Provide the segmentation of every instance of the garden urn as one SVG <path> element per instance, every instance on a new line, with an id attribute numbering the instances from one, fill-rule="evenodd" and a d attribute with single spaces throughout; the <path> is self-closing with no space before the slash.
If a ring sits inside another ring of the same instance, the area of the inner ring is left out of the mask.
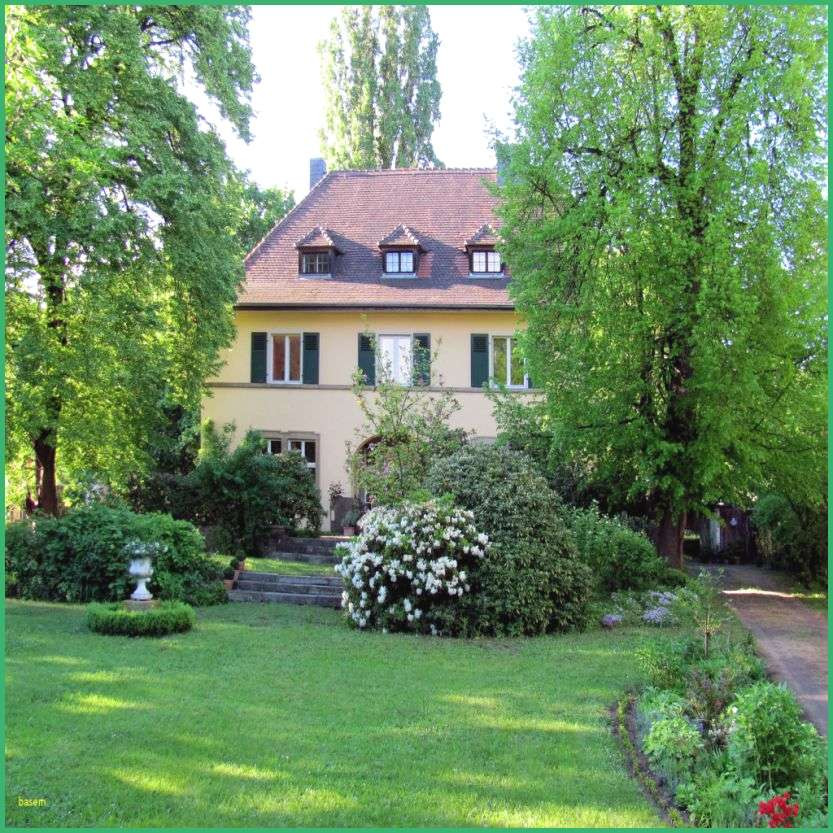
<path id="1" fill-rule="evenodd" d="M 150 556 L 131 559 L 128 572 L 133 577 L 137 580 L 137 586 L 130 598 L 135 601 L 149 601 L 153 598 L 151 593 L 147 589 L 146 584 L 153 572 Z"/>

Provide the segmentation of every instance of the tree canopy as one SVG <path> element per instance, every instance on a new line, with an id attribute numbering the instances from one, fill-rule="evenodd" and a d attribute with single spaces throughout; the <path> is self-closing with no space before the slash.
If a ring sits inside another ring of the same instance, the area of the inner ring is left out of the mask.
<path id="1" fill-rule="evenodd" d="M 276 187 L 261 188 L 252 182 L 245 182 L 242 186 L 242 206 L 243 215 L 238 234 L 239 241 L 245 252 L 249 252 L 295 205 L 294 194 Z"/>
<path id="2" fill-rule="evenodd" d="M 13 457 L 32 449 L 37 462 L 39 505 L 48 512 L 57 509 L 56 463 L 65 471 L 96 470 L 116 480 L 141 467 L 143 449 L 165 415 L 160 402 L 192 408 L 199 399 L 205 377 L 217 367 L 219 350 L 233 339 L 232 306 L 242 274 L 243 251 L 236 234 L 241 221 L 239 180 L 215 131 L 200 118 L 183 85 L 184 76 L 203 89 L 242 138 L 248 138 L 249 96 L 254 77 L 248 42 L 248 11 L 245 7 L 165 6 L 31 6 L 6 9 L 6 169 L 7 452 Z"/>
<path id="3" fill-rule="evenodd" d="M 552 7 L 535 12 L 532 36 L 522 49 L 523 75 L 516 103 L 517 131 L 502 192 L 504 252 L 513 272 L 512 293 L 528 327 L 524 343 L 536 384 L 543 388 L 559 448 L 613 489 L 613 499 L 638 505 L 657 516 L 659 549 L 673 560 L 680 559 L 685 513 L 709 508 L 717 499 L 745 502 L 758 490 L 775 486 L 818 504 L 825 492 L 827 327 L 826 308 L 826 9 L 812 6 Z"/>
<path id="4" fill-rule="evenodd" d="M 440 86 L 436 76 L 436 57 L 439 41 L 431 26 L 429 9 L 424 6 L 363 6 L 344 8 L 332 22 L 329 38 L 320 45 L 326 97 L 326 128 L 320 135 L 328 169 L 351 168 L 363 169 L 441 166 L 430 143 L 435 123 L 439 118 Z"/>

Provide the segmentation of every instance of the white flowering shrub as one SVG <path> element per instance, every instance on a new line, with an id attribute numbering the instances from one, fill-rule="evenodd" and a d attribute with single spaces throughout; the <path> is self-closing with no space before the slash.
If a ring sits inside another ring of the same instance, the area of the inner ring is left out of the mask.
<path id="1" fill-rule="evenodd" d="M 472 589 L 471 574 L 490 548 L 489 538 L 475 527 L 472 513 L 458 508 L 443 500 L 432 500 L 424 503 L 408 503 L 395 507 L 377 507 L 365 514 L 361 521 L 361 534 L 349 543 L 338 545 L 342 560 L 334 569 L 344 578 L 345 590 L 342 596 L 342 605 L 349 619 L 358 627 L 437 634 L 454 632 L 455 609 Z"/>

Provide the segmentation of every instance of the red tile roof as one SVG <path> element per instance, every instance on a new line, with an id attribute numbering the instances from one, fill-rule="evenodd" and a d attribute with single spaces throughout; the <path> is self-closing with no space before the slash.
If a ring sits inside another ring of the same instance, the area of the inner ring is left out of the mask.
<path id="1" fill-rule="evenodd" d="M 483 226 L 496 226 L 495 200 L 484 183 L 496 181 L 495 169 L 418 170 L 403 169 L 379 171 L 340 171 L 327 174 L 291 212 L 247 255 L 245 280 L 238 296 L 238 307 L 283 306 L 450 308 L 514 308 L 507 291 L 508 278 L 470 278 L 465 242 L 485 232 Z M 336 256 L 332 278 L 299 277 L 296 243 L 319 231 L 331 239 L 343 254 Z M 405 237 L 414 237 L 425 252 L 420 257 L 416 279 L 382 278 L 383 264 L 379 242 L 406 243 Z"/>
<path id="2" fill-rule="evenodd" d="M 336 248 L 335 244 L 327 230 L 320 226 L 316 226 L 295 243 L 295 248 L 316 247 L 323 247 Z"/>

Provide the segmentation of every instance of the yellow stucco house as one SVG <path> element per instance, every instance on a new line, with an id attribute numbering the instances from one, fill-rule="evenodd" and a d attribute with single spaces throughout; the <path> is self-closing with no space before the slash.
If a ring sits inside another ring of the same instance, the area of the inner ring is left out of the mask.
<path id="1" fill-rule="evenodd" d="M 238 439 L 251 427 L 263 433 L 273 454 L 295 449 L 304 455 L 322 493 L 323 529 L 329 529 L 328 488 L 338 482 L 350 496 L 345 443 L 358 444 L 361 414 L 352 389 L 352 375 L 360 367 L 371 385 L 380 371 L 368 333 L 374 334 L 383 365 L 401 384 L 424 383 L 421 366 L 412 362 L 415 347 L 428 347 L 435 355 L 430 377 L 453 391 L 461 406 L 453 422 L 483 438 L 495 437 L 496 427 L 483 386 L 492 378 L 520 391 L 531 386 L 515 343 L 516 317 L 507 289 L 509 278 L 496 246 L 495 200 L 486 186 L 497 178 L 495 169 L 348 171 L 324 173 L 322 160 L 311 160 L 310 193 L 247 255 L 245 279 L 235 309 L 237 336 L 203 403 L 203 416 L 220 425 L 234 421 Z"/>

